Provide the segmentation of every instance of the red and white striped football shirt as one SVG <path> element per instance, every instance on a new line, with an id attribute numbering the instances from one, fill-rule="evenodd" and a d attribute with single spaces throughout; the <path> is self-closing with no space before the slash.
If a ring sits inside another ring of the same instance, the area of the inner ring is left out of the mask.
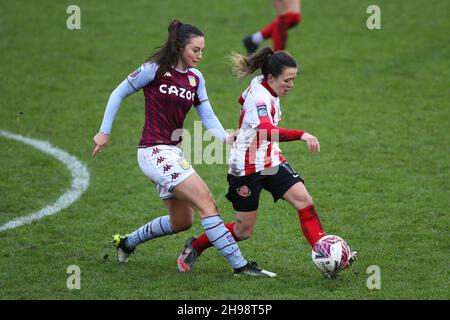
<path id="1" fill-rule="evenodd" d="M 243 93 L 239 99 L 242 105 L 239 126 L 239 132 L 232 147 L 228 164 L 229 168 L 229 173 L 236 176 L 244 176 L 261 171 L 266 168 L 274 167 L 285 161 L 277 142 L 273 142 L 263 139 L 268 136 L 258 129 L 261 122 L 261 118 L 268 118 L 273 125 L 277 125 L 281 118 L 281 113 L 279 101 L 279 97 L 269 91 L 262 83 L 263 77 L 260 76 L 253 79 L 249 87 Z"/>
<path id="2" fill-rule="evenodd" d="M 304 132 L 300 130 L 291 130 L 278 127 L 281 117 L 280 101 L 278 96 L 263 78 L 263 76 L 258 76 L 252 80 L 250 85 L 243 93 L 238 100 L 242 106 L 239 124 L 239 132 L 232 147 L 228 164 L 229 169 L 228 173 L 235 176 L 246 176 L 270 168 L 277 166 L 286 161 L 285 160 L 278 145 L 278 141 L 291 141 L 300 139 Z"/>

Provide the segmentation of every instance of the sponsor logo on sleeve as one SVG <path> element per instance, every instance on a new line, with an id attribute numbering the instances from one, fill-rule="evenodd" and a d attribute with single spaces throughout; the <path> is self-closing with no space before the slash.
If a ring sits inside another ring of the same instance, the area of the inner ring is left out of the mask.
<path id="1" fill-rule="evenodd" d="M 257 106 L 257 112 L 259 117 L 264 117 L 268 115 L 267 107 L 264 105 L 260 105 L 262 106 Z"/>
<path id="2" fill-rule="evenodd" d="M 143 66 L 140 67 L 131 73 L 129 76 L 131 79 L 135 79 L 142 70 L 143 68 Z"/>

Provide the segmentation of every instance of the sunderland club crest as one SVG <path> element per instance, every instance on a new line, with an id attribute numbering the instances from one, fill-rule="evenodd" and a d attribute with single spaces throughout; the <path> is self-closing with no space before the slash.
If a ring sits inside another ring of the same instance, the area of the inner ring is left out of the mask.
<path id="1" fill-rule="evenodd" d="M 251 192 L 249 188 L 245 185 L 244 186 L 238 187 L 236 190 L 237 194 L 243 197 L 249 197 L 251 194 Z"/>

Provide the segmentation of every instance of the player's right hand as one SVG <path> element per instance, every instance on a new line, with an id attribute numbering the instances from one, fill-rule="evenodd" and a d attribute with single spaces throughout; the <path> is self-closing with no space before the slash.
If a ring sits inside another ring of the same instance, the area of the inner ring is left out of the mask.
<path id="1" fill-rule="evenodd" d="M 239 132 L 239 129 L 236 129 L 233 133 L 229 134 L 225 140 L 225 143 L 231 145 L 233 145 L 234 141 L 235 141 L 237 136 Z"/>
<path id="2" fill-rule="evenodd" d="M 92 157 L 94 158 L 99 151 L 100 153 L 102 149 L 108 145 L 109 141 L 109 135 L 105 133 L 101 132 L 99 132 L 94 136 L 93 141 L 94 145 L 94 149 L 92 153 Z"/>

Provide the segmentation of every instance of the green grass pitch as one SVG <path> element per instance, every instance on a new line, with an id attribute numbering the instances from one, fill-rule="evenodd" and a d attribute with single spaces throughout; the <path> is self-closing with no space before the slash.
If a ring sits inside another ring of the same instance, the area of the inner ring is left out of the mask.
<path id="1" fill-rule="evenodd" d="M 249 82 L 233 79 L 226 56 L 232 51 L 244 53 L 241 38 L 259 29 L 275 17 L 270 1 L 247 0 L 121 1 L 77 1 L 81 11 L 81 30 L 66 29 L 67 9 L 72 1 L 5 1 L 0 12 L 0 129 L 47 142 L 79 158 L 90 169 L 89 189 L 72 205 L 56 215 L 13 229 L 0 232 L 0 299 L 262 299 L 285 300 L 322 299 L 450 299 L 449 283 L 450 115 L 449 1 L 385 0 L 302 1 L 302 23 L 289 32 L 288 50 L 299 62 L 301 71 L 293 91 L 282 102 L 282 127 L 303 129 L 317 136 L 321 143 L 321 154 L 310 155 L 302 142 L 283 143 L 281 147 L 286 158 L 305 179 L 327 233 L 342 235 L 360 254 L 357 274 L 347 271 L 334 280 L 323 279 L 311 263 L 309 247 L 300 230 L 297 213 L 285 203 L 273 204 L 269 194 L 263 193 L 256 229 L 251 239 L 239 244 L 244 255 L 279 275 L 276 279 L 236 278 L 223 258 L 214 250 L 205 251 L 190 274 L 177 273 L 176 259 L 186 239 L 202 232 L 198 215 L 191 230 L 147 243 L 139 247 L 125 267 L 114 262 L 114 251 L 107 244 L 113 232 L 128 232 L 166 212 L 153 187 L 140 171 L 136 159 L 136 149 L 143 123 L 143 94 L 138 93 L 125 100 L 114 123 L 110 146 L 95 159 L 91 159 L 92 138 L 98 130 L 110 92 L 159 45 L 165 40 L 168 22 L 175 18 L 197 25 L 205 34 L 206 48 L 199 67 L 205 77 L 209 97 L 216 113 L 226 128 L 235 128 L 240 114 L 236 99 Z M 56 200 L 71 184 L 71 175 L 60 162 L 26 145 L 0 136 L 0 223 L 37 211 Z M 232 207 L 226 199 L 226 164 L 194 164 L 210 188 L 225 221 L 233 220 Z M 366 27 L 367 7 L 376 3 L 381 9 L 381 30 L 370 30 Z M 66 268 L 75 264 L 81 269 L 81 289 L 68 290 Z M 368 289 L 369 266 L 379 266 L 381 273 L 381 289 Z M 197 115 L 192 111 L 184 123 L 191 132 Z M 101 259 L 106 252 L 109 260 Z"/>

